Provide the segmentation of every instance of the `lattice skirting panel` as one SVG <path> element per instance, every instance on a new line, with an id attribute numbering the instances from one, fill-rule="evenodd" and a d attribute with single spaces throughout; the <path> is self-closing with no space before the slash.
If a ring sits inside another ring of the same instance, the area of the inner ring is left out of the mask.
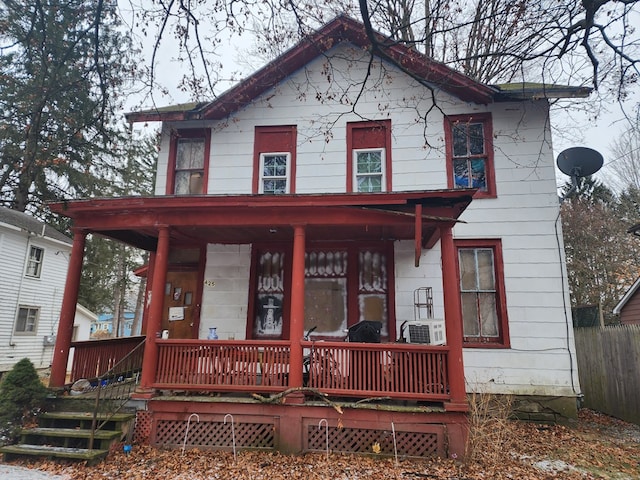
<path id="1" fill-rule="evenodd" d="M 148 403 L 151 420 L 140 416 L 138 427 L 142 433 L 150 422 L 149 444 L 159 447 L 174 448 L 192 448 L 215 450 L 232 450 L 234 438 L 237 449 L 251 449 L 276 450 L 286 453 L 323 452 L 326 448 L 335 453 L 369 454 L 374 453 L 412 457 L 447 456 L 452 453 L 464 455 L 466 416 L 460 412 L 409 412 L 346 408 L 342 413 L 330 407 L 314 405 L 267 405 L 255 403 L 195 402 L 155 400 Z"/>
<path id="2" fill-rule="evenodd" d="M 403 430 L 406 426 L 400 426 L 394 430 L 390 428 L 386 430 L 343 426 L 340 422 L 335 426 L 329 425 L 327 429 L 323 423 L 319 428 L 319 422 L 306 425 L 306 451 L 326 451 L 328 437 L 328 447 L 330 452 L 351 453 L 378 453 L 382 455 L 393 455 L 397 452 L 400 457 L 423 457 L 435 455 L 442 456 L 445 451 L 445 442 L 444 427 L 440 425 L 425 425 L 418 429 L 416 425 L 412 426 L 411 431 Z M 379 445 L 380 451 L 375 451 Z M 394 434 L 395 436 L 395 449 L 394 446 Z"/>
<path id="3" fill-rule="evenodd" d="M 169 447 L 182 447 L 184 443 L 187 448 L 214 449 L 232 449 L 235 434 L 235 444 L 237 448 L 258 449 L 275 449 L 275 423 L 258 423 L 235 420 L 232 428 L 230 419 L 225 424 L 223 419 L 209 419 L 201 417 L 199 422 L 193 416 L 190 422 L 182 420 L 156 419 L 153 444 Z"/>
<path id="4" fill-rule="evenodd" d="M 152 417 L 151 412 L 147 411 L 139 410 L 136 412 L 136 416 L 134 432 L 134 442 L 138 444 L 149 444 L 151 434 L 152 422 Z"/>

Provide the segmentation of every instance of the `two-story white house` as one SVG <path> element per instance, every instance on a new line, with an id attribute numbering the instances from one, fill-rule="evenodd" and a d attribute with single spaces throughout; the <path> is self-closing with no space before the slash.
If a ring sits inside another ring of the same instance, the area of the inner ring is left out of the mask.
<path id="1" fill-rule="evenodd" d="M 464 453 L 469 392 L 515 394 L 531 418 L 548 419 L 574 415 L 579 394 L 549 121 L 549 98 L 588 95 L 588 89 L 537 85 L 488 86 L 476 82 L 399 44 L 383 48 L 385 59 L 372 53 L 362 24 L 341 16 L 215 100 L 129 114 L 130 122 L 163 122 L 155 197 L 75 200 L 51 208 L 74 219 L 74 258 L 62 312 L 51 385 L 62 385 L 60 366 L 69 347 L 69 317 L 80 272 L 85 234 L 95 232 L 150 251 L 149 284 L 143 330 L 147 336 L 137 398 L 147 401 L 142 417 L 150 443 L 180 446 L 189 413 L 200 413 L 198 447 L 226 447 L 224 415 L 233 413 L 248 445 L 295 451 L 324 450 L 324 434 L 317 429 L 319 419 L 327 419 L 333 451 L 364 451 L 393 430 L 405 455 Z M 216 395 L 203 401 L 160 393 L 190 391 Z M 345 402 L 337 409 L 322 402 L 325 396 Z M 239 402 L 236 397 L 244 393 L 256 395 Z M 270 394 L 282 401 L 265 401 Z"/>
<path id="2" fill-rule="evenodd" d="M 0 372 L 8 372 L 21 358 L 29 358 L 37 369 L 47 369 L 51 364 L 69 259 L 71 248 L 71 239 L 49 226 L 27 214 L 2 207 L 0 211 L 0 296 Z"/>

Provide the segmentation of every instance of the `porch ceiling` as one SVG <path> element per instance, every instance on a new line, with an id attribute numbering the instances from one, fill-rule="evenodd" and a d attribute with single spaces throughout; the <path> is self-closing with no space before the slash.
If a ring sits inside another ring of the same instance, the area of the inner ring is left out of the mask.
<path id="1" fill-rule="evenodd" d="M 129 197 L 109 199 L 90 199 L 51 204 L 51 210 L 73 219 L 74 227 L 115 239 L 146 250 L 154 250 L 157 242 L 158 227 L 170 226 L 170 243 L 175 246 L 194 246 L 209 243 L 240 244 L 258 242 L 289 242 L 293 238 L 293 225 L 305 225 L 307 241 L 380 240 L 414 239 L 416 232 L 416 210 L 421 218 L 421 243 L 429 248 L 437 239 L 440 226 L 455 223 L 471 201 L 474 190 L 438 190 L 432 191 L 362 194 L 334 194 L 266 196 L 262 195 Z"/>

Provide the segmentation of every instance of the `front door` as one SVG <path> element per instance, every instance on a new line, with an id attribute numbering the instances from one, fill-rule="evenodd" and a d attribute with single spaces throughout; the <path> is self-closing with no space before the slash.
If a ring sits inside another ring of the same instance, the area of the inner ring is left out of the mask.
<path id="1" fill-rule="evenodd" d="M 198 270 L 190 270 L 188 271 L 169 271 L 167 273 L 162 324 L 162 330 L 168 330 L 169 339 L 191 339 L 196 337 L 198 329 L 199 315 L 199 310 L 196 302 L 198 279 Z"/>

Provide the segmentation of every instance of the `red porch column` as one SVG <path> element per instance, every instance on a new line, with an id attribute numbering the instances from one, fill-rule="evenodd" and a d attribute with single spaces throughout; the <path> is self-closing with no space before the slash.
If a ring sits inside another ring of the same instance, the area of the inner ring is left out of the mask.
<path id="1" fill-rule="evenodd" d="M 289 387 L 294 388 L 303 386 L 303 377 L 302 373 L 303 353 L 301 342 L 304 336 L 304 306 L 305 284 L 305 227 L 297 224 L 294 228 L 292 269 L 292 278 L 290 324 L 291 356 L 289 378 Z"/>
<path id="2" fill-rule="evenodd" d="M 443 281 L 444 303 L 447 345 L 449 346 L 448 365 L 450 392 L 451 398 L 450 403 L 444 406 L 449 410 L 466 411 L 468 407 L 466 398 L 462 344 L 463 346 L 462 312 L 458 294 L 458 285 L 456 267 L 456 255 L 451 226 L 447 226 L 440 229 L 441 241 L 441 250 Z"/>
<path id="3" fill-rule="evenodd" d="M 50 387 L 61 387 L 65 384 L 66 376 L 66 370 L 70 347 L 73 334 L 73 326 L 78 298 L 79 286 L 82 271 L 85 243 L 87 231 L 78 229 L 74 229 L 73 241 L 71 255 L 69 263 L 64 294 L 61 307 L 55 347 L 51 369 L 51 374 L 49 384 Z"/>
<path id="4" fill-rule="evenodd" d="M 139 393 L 143 394 L 150 394 L 152 391 L 152 385 L 154 381 L 157 367 L 158 355 L 157 341 L 158 335 L 161 329 L 164 300 L 165 287 L 168 265 L 169 243 L 169 226 L 160 226 L 158 234 L 158 242 L 155 256 L 151 292 L 151 299 L 146 328 L 146 342 L 143 361 Z"/>

